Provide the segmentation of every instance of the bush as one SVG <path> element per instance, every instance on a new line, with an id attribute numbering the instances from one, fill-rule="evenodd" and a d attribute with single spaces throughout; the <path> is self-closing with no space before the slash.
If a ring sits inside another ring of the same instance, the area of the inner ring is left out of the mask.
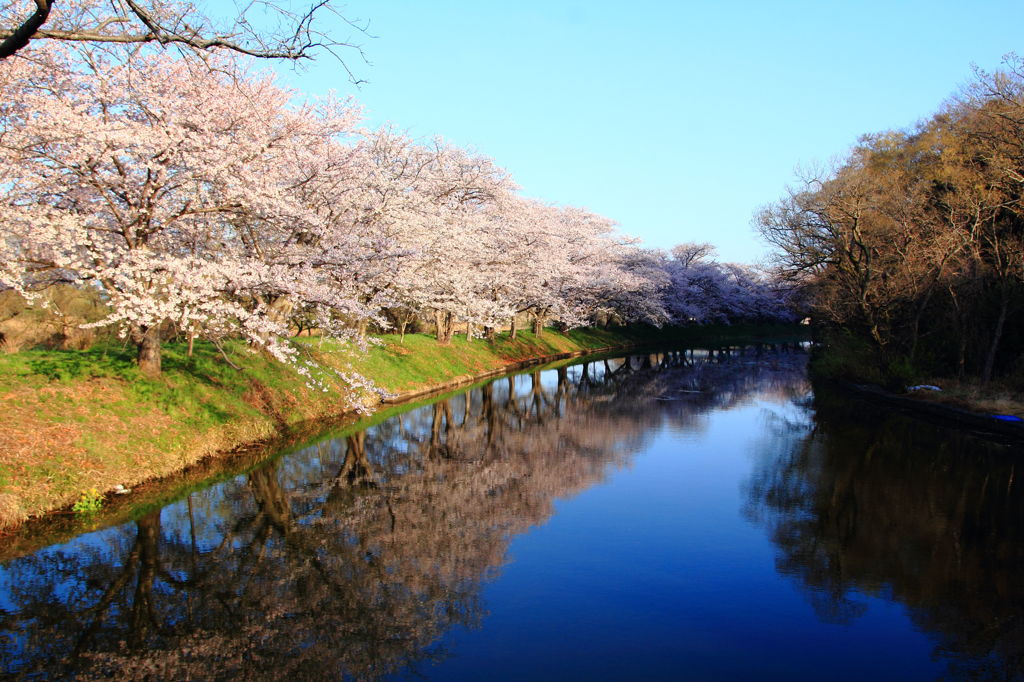
<path id="1" fill-rule="evenodd" d="M 829 328 L 822 333 L 823 344 L 815 350 L 811 363 L 811 370 L 815 376 L 826 379 L 879 385 L 893 392 L 903 392 L 907 386 L 918 383 L 920 378 L 931 374 L 923 368 L 923 363 L 913 362 L 905 354 L 885 355 L 870 341 L 844 328 Z"/>
<path id="2" fill-rule="evenodd" d="M 19 294 L 11 290 L 0 292 L 0 351 L 10 353 L 36 348 L 82 350 L 92 347 L 98 340 L 111 337 L 112 330 L 82 329 L 82 325 L 100 320 L 109 312 L 97 290 L 78 288 L 63 284 L 52 286 L 40 292 L 40 298 L 35 301 L 27 301 Z"/>
<path id="3" fill-rule="evenodd" d="M 75 503 L 72 508 L 75 513 L 81 515 L 86 515 L 93 514 L 101 510 L 103 505 L 103 496 L 99 493 L 97 489 L 93 488 L 82 492 L 80 498 Z"/>

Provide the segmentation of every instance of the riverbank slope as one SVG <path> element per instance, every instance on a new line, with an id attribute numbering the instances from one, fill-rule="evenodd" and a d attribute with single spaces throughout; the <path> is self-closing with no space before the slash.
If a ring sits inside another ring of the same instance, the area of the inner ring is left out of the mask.
<path id="1" fill-rule="evenodd" d="M 26 519 L 75 504 L 99 506 L 117 485 L 128 489 L 149 480 L 172 475 L 203 460 L 285 435 L 304 424 L 351 414 L 337 376 L 322 372 L 323 388 L 313 388 L 293 369 L 237 343 L 218 348 L 198 342 L 190 358 L 184 344 L 164 344 L 163 375 L 151 380 L 137 372 L 130 350 L 115 345 L 82 351 L 30 351 L 0 356 L 0 497 L 0 528 L 14 527 Z M 354 352 L 329 339 L 307 338 L 299 342 L 303 352 L 326 368 L 358 372 L 392 396 L 412 396 L 509 369 L 526 361 L 619 348 L 656 345 L 792 336 L 793 329 L 736 327 L 663 330 L 643 329 L 546 331 L 539 337 L 522 331 L 514 341 L 506 332 L 492 341 L 457 337 L 446 347 L 426 335 L 380 336 L 365 354 Z M 381 397 L 366 392 L 364 401 L 371 409 Z"/>
<path id="2" fill-rule="evenodd" d="M 951 423 L 964 422 L 974 427 L 994 417 L 1007 418 L 1013 432 L 1018 426 L 1013 422 L 1024 418 L 1024 374 L 1020 369 L 992 377 L 987 384 L 976 377 L 960 378 L 938 371 L 942 367 L 918 368 L 904 358 L 884 362 L 870 345 L 848 334 L 833 331 L 823 334 L 823 342 L 816 349 L 810 365 L 811 375 L 904 408 L 918 407 L 918 412 L 933 416 L 944 414 Z"/>

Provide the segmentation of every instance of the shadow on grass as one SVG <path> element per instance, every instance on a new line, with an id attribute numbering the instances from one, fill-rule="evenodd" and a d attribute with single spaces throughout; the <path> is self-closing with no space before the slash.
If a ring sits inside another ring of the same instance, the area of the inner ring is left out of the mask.
<path id="1" fill-rule="evenodd" d="M 225 423 L 238 416 L 238 406 L 231 403 L 242 399 L 252 380 L 266 373 L 262 361 L 246 358 L 245 367 L 240 370 L 231 367 L 212 344 L 196 342 L 192 357 L 188 357 L 186 344 L 168 343 L 162 347 L 162 376 L 156 379 L 147 378 L 138 371 L 135 348 L 114 344 L 99 345 L 86 350 L 34 350 L 7 357 L 4 368 L 12 370 L 15 375 L 42 377 L 52 382 L 69 383 L 96 378 L 111 378 L 124 382 L 134 401 L 140 404 L 151 404 L 168 414 L 183 413 L 188 421 L 198 423 Z M 228 353 L 236 356 L 237 364 L 238 348 L 228 348 Z"/>
<path id="2" fill-rule="evenodd" d="M 66 381 L 84 377 L 113 377 L 131 380 L 138 378 L 134 352 L 121 346 L 109 345 L 94 347 L 85 351 L 75 350 L 31 351 L 26 353 L 27 359 L 25 365 L 29 373 L 46 377 L 51 380 Z"/>

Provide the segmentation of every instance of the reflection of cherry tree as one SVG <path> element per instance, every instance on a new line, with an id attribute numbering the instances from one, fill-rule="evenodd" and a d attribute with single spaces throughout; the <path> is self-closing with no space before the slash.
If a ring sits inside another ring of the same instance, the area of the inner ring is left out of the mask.
<path id="1" fill-rule="evenodd" d="M 858 617 L 867 607 L 858 594 L 882 594 L 905 605 L 916 624 L 937 640 L 936 655 L 947 660 L 952 678 L 1015 679 L 1024 675 L 1024 590 L 1018 574 L 1024 561 L 1024 498 L 1015 479 L 1015 462 L 1002 447 L 891 415 L 877 423 L 863 418 L 864 405 L 832 404 L 826 394 L 816 400 L 817 417 L 815 429 L 780 423 L 777 438 L 789 446 L 780 448 L 775 441 L 766 451 L 778 453 L 766 458 L 749 485 L 748 515 L 766 526 L 779 550 L 778 571 L 798 579 L 821 617 L 842 623 Z"/>
<path id="2" fill-rule="evenodd" d="M 556 498 L 572 495 L 602 480 L 611 467 L 623 466 L 661 424 L 691 425 L 710 409 L 742 403 L 751 393 L 800 383 L 801 354 L 772 353 L 777 363 L 748 364 L 738 350 L 666 353 L 605 360 L 497 380 L 481 388 L 416 409 L 365 430 L 324 441 L 126 525 L 10 562 L 0 575 L 13 608 L 0 618 L 5 672 L 132 678 L 230 677 L 234 678 L 343 676 L 373 678 L 439 655 L 436 642 L 451 626 L 476 626 L 484 613 L 479 588 L 502 567 L 511 537 L 549 519 Z M 680 393 L 692 385 L 702 387 L 702 393 Z"/>

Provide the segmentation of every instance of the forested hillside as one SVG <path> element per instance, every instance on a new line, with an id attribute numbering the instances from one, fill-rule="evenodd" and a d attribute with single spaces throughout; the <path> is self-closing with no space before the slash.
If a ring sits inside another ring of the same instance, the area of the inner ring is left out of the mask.
<path id="1" fill-rule="evenodd" d="M 985 384 L 1001 377 L 1018 390 L 1024 388 L 1024 328 L 1020 314 L 1024 301 L 1024 59 L 1010 55 L 997 73 L 976 72 L 974 80 L 935 114 L 909 129 L 864 135 L 845 158 L 833 167 L 804 172 L 801 183 L 759 213 L 756 221 L 763 235 L 777 247 L 777 260 L 787 278 L 807 291 L 818 319 L 829 326 L 834 370 L 844 375 L 882 379 L 897 386 L 928 376 L 967 378 Z"/>

